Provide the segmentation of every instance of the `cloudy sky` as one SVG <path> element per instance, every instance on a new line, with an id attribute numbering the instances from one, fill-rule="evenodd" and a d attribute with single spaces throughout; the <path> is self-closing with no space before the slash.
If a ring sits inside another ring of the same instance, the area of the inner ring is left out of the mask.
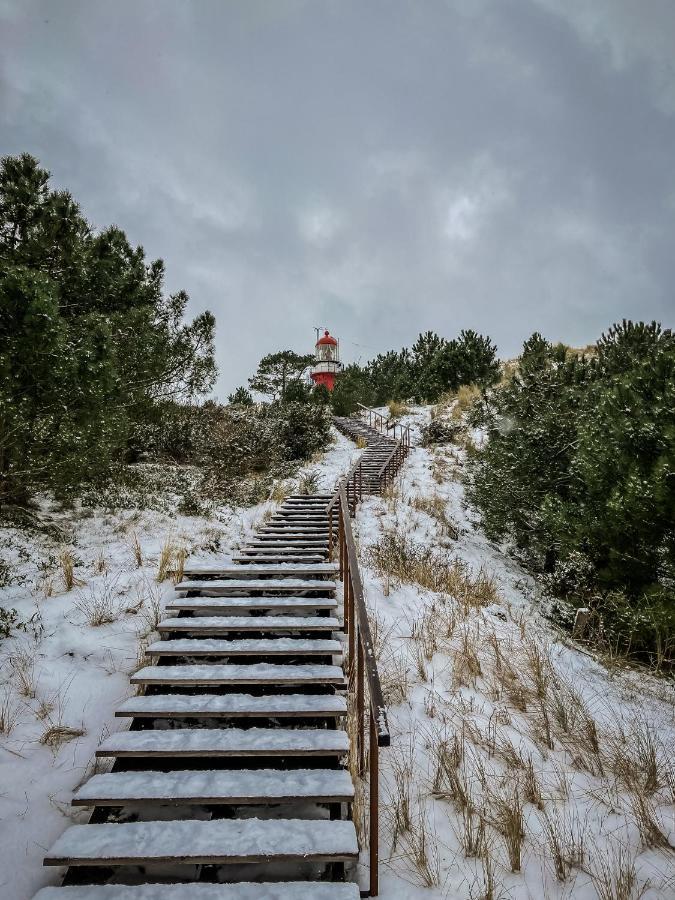
<path id="1" fill-rule="evenodd" d="M 675 2 L 668 0 L 143 0 L 0 0 L 0 154 L 30 151 L 53 173 L 54 185 L 70 189 L 94 225 L 117 223 L 152 256 L 165 258 L 168 289 L 186 288 L 193 313 L 209 307 L 217 316 L 218 392 L 223 397 L 252 372 L 261 354 L 283 348 L 311 350 L 315 326 L 327 326 L 342 339 L 343 357 L 353 361 L 412 342 L 420 330 L 433 329 L 449 338 L 465 326 L 489 333 L 508 357 L 534 329 L 577 346 L 592 341 L 610 322 L 626 317 L 675 322 Z"/>

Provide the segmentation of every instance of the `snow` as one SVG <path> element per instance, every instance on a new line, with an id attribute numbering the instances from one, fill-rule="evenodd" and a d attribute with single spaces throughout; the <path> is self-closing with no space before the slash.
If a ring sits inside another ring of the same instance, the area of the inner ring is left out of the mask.
<path id="1" fill-rule="evenodd" d="M 355 830 L 352 822 L 290 819 L 266 820 L 253 818 L 232 820 L 191 820 L 159 821 L 71 826 L 55 841 L 46 858 L 59 866 L 61 860 L 68 859 L 84 861 L 111 860 L 177 859 L 189 861 L 243 859 L 259 856 L 354 857 L 358 852 Z"/>
<path id="2" fill-rule="evenodd" d="M 118 708 L 116 715 L 121 717 L 154 715 L 160 717 L 164 714 L 173 713 L 178 716 L 185 715 L 205 717 L 236 714 L 241 715 L 261 716 L 291 714 L 302 715 L 317 715 L 326 714 L 341 715 L 346 713 L 346 702 L 344 697 L 333 695 L 290 694 L 257 696 L 241 694 L 205 695 L 164 694 L 132 697 L 123 702 Z"/>
<path id="3" fill-rule="evenodd" d="M 111 735 L 102 742 L 98 753 L 150 752 L 171 754 L 232 753 L 247 751 L 261 753 L 331 751 L 346 752 L 350 744 L 346 732 L 329 729 L 274 729 L 256 728 L 244 729 L 227 728 L 223 729 L 190 729 L 125 731 Z"/>
<path id="4" fill-rule="evenodd" d="M 266 663 L 258 663 L 247 665 L 210 664 L 147 666 L 141 669 L 131 677 L 131 684 L 228 684 L 262 682 L 269 683 L 332 682 L 344 682 L 344 674 L 341 667 L 330 665 L 278 665 Z"/>
<path id="5" fill-rule="evenodd" d="M 246 574 L 270 574 L 299 572 L 314 574 L 337 572 L 339 567 L 333 563 L 301 564 L 288 563 L 271 565 L 259 564 L 252 564 L 247 567 Z M 198 577 L 212 574 L 222 577 L 226 575 L 242 575 L 240 566 L 218 568 L 214 567 L 190 567 L 185 569 L 185 577 Z"/>
<path id="6" fill-rule="evenodd" d="M 191 618 L 171 618 L 162 620 L 157 626 L 157 630 L 173 632 L 186 631 L 195 633 L 199 632 L 254 631 L 280 631 L 297 630 L 301 631 L 320 630 L 336 630 L 340 628 L 340 623 L 336 618 L 326 617 L 260 616 L 203 616 Z"/>
<path id="7" fill-rule="evenodd" d="M 167 496 L 152 498 L 146 509 L 61 509 L 45 498 L 41 504 L 41 515 L 56 533 L 30 532 L 0 524 L 0 556 L 12 583 L 0 582 L 0 608 L 16 608 L 22 622 L 32 620 L 26 629 L 0 642 L 0 710 L 6 702 L 16 721 L 10 734 L 0 734 L 0 897 L 4 900 L 30 900 L 39 888 L 57 878 L 41 866 L 45 848 L 73 821 L 81 821 L 85 812 L 69 807 L 73 790 L 89 776 L 99 740 L 118 727 L 114 711 L 130 692 L 128 674 L 136 669 L 139 639 L 152 638 L 153 627 L 174 592 L 171 582 L 156 583 L 158 556 L 168 540 L 189 550 L 188 565 L 221 567 L 279 507 L 271 500 L 252 507 L 219 507 L 209 516 L 177 515 L 178 500 L 167 486 Z M 317 471 L 321 490 L 330 491 L 358 452 L 352 443 L 335 431 L 333 445 L 322 459 L 307 466 L 297 476 Z M 74 552 L 76 578 L 87 583 L 66 591 L 61 578 L 58 557 L 64 548 Z M 86 613 L 75 604 L 86 606 L 93 596 L 107 604 L 112 622 L 94 627 L 88 624 Z M 40 739 L 49 727 L 61 725 L 74 729 L 62 743 L 42 744 Z M 141 566 L 137 565 L 132 544 L 136 535 L 142 553 Z M 338 621 L 324 619 L 321 627 L 338 628 Z"/>
<path id="8" fill-rule="evenodd" d="M 36 896 L 34 900 L 357 900 L 360 896 L 357 884 L 336 884 L 312 882 L 292 882 L 288 883 L 243 883 L 235 885 L 220 885 L 201 883 L 144 885 L 138 886 L 108 885 L 72 886 L 65 888 L 44 887 Z"/>
<path id="9" fill-rule="evenodd" d="M 241 770 L 154 772 L 150 771 L 109 773 L 95 775 L 76 792 L 74 800 L 79 803 L 108 802 L 119 799 L 129 802 L 148 800 L 185 801 L 200 801 L 217 800 L 234 802 L 260 798 L 275 800 L 287 798 L 324 798 L 350 800 L 354 792 L 351 776 L 344 770 L 299 769 L 287 770 L 254 769 Z"/>

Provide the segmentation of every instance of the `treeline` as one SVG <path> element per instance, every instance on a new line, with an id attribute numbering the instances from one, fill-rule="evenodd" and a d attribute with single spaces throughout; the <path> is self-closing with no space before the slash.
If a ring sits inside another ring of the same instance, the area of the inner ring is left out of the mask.
<path id="1" fill-rule="evenodd" d="M 207 311 L 188 323 L 183 319 L 189 297 L 183 291 L 168 296 L 163 290 L 164 266 L 161 260 L 147 261 L 142 247 L 133 247 L 123 231 L 116 226 L 94 231 L 69 193 L 49 189 L 49 175 L 32 156 L 4 157 L 0 164 L 0 504 L 23 502 L 36 490 L 48 488 L 56 492 L 73 492 L 80 484 L 105 475 L 124 460 L 139 428 L 160 417 L 167 402 L 188 403 L 209 390 L 216 374 L 213 355 L 214 317 Z"/>
<path id="2" fill-rule="evenodd" d="M 567 620 L 576 606 L 591 609 L 590 630 L 613 651 L 650 659 L 662 665 L 675 663 L 675 336 L 658 325 L 626 322 L 613 327 L 588 351 L 580 354 L 550 343 L 536 333 L 525 343 L 513 375 L 487 394 L 473 412 L 473 424 L 486 428 L 488 441 L 468 459 L 468 496 L 481 512 L 485 531 L 493 539 L 507 539 L 534 571 L 542 575 L 554 594 L 571 601 L 558 610 Z"/>
<path id="3" fill-rule="evenodd" d="M 499 378 L 500 367 L 495 346 L 489 338 L 467 329 L 456 338 L 448 340 L 430 331 L 420 335 L 412 347 L 380 354 L 362 367 L 356 364 L 348 365 L 338 380 L 332 398 L 333 408 L 337 415 L 349 415 L 357 409 L 359 403 L 368 406 L 381 406 L 391 401 L 435 403 L 444 393 L 455 391 L 462 385 L 475 384 L 486 388 Z"/>

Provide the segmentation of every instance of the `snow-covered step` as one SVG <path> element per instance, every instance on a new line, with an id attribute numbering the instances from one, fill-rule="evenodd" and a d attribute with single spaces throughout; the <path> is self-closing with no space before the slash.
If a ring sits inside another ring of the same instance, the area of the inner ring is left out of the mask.
<path id="1" fill-rule="evenodd" d="M 56 841 L 45 858 L 44 864 L 60 866 L 97 865 L 109 866 L 163 862 L 199 864 L 217 864 L 263 862 L 294 859 L 323 861 L 356 859 L 359 853 L 353 822 L 291 819 L 265 820 L 253 819 L 186 820 L 76 825 L 69 827 Z"/>
<path id="2" fill-rule="evenodd" d="M 120 806 L 130 803 L 152 802 L 169 803 L 192 803 L 214 805 L 238 805 L 291 802 L 299 800 L 310 800 L 317 803 L 352 802 L 354 795 L 354 786 L 349 772 L 343 769 L 299 769 L 285 770 L 273 769 L 229 770 L 210 770 L 168 772 L 150 771 L 115 772 L 95 775 L 77 790 L 72 801 L 73 806 Z"/>
<path id="3" fill-rule="evenodd" d="M 276 591 L 326 591 L 335 590 L 336 586 L 335 582 L 321 579 L 305 579 L 289 577 L 290 578 L 250 579 L 233 579 L 225 581 L 186 581 L 178 583 L 175 588 L 179 593 L 192 591 L 209 592 L 212 597 L 226 594 L 232 591 L 243 591 L 248 590 L 263 591 L 267 590 Z"/>
<path id="4" fill-rule="evenodd" d="M 320 523 L 315 524 L 311 523 L 302 524 L 284 523 L 280 524 L 272 523 L 257 529 L 258 533 L 280 532 L 283 533 L 307 533 L 311 534 L 322 533 L 328 533 L 328 527 L 327 523 L 320 524 Z"/>
<path id="5" fill-rule="evenodd" d="M 231 632 L 239 632 L 252 631 L 256 632 L 317 631 L 336 631 L 341 627 L 339 621 L 334 617 L 254 616 L 201 616 L 199 617 L 179 617 L 163 619 L 158 625 L 156 630 L 160 632 L 184 632 L 196 634 L 215 635 Z"/>
<path id="6" fill-rule="evenodd" d="M 343 654 L 343 646 L 340 641 L 329 639 L 306 639 L 290 638 L 226 640 L 214 638 L 179 639 L 156 641 L 146 648 L 147 655 L 163 656 L 318 656 Z"/>
<path id="7" fill-rule="evenodd" d="M 145 685 L 203 685 L 210 686 L 221 685 L 282 684 L 286 685 L 301 684 L 327 684 L 343 686 L 345 681 L 344 673 L 341 667 L 321 664 L 309 665 L 283 665 L 267 663 L 247 664 L 192 664 L 143 667 L 129 679 L 132 684 Z"/>
<path id="8" fill-rule="evenodd" d="M 33 900 L 360 900 L 359 886 L 354 883 L 296 882 L 213 884 L 204 883 L 121 885 L 85 885 L 42 888 Z"/>
<path id="9" fill-rule="evenodd" d="M 338 571 L 338 566 L 333 563 L 303 563 L 271 564 L 258 564 L 249 566 L 244 570 L 238 565 L 215 567 L 197 567 L 185 568 L 184 579 L 189 581 L 206 577 L 213 577 L 218 579 L 237 578 L 246 577 L 255 575 L 266 576 L 306 575 L 333 574 Z"/>
<path id="10" fill-rule="evenodd" d="M 345 755 L 349 748 L 349 737 L 345 731 L 333 729 L 311 729 L 253 728 L 247 729 L 225 728 L 215 729 L 182 728 L 169 730 L 138 730 L 117 732 L 105 738 L 96 752 L 97 757 L 144 757 L 154 758 L 175 757 L 194 758 L 263 757 L 332 757 Z"/>
<path id="11" fill-rule="evenodd" d="M 241 565 L 256 565 L 263 561 L 267 563 L 321 563 L 325 557 L 322 555 L 316 554 L 312 551 L 307 551 L 305 556 L 302 551 L 290 550 L 286 556 L 282 552 L 273 549 L 261 551 L 257 553 L 249 549 L 233 555 L 231 559 Z"/>
<path id="12" fill-rule="evenodd" d="M 249 542 L 248 547 L 266 546 L 293 547 L 302 547 L 312 549 L 327 549 L 328 545 L 328 539 L 324 538 L 318 539 L 301 536 L 294 536 L 290 535 L 282 538 L 280 535 L 266 535 L 262 534 Z"/>
<path id="13" fill-rule="evenodd" d="M 191 695 L 185 694 L 161 694 L 131 697 L 122 703 L 115 713 L 115 717 L 190 718 L 235 717 L 286 718 L 311 717 L 330 718 L 346 715 L 346 701 L 344 696 L 335 694 L 318 695 L 308 694 L 290 694 L 257 696 L 244 694 Z"/>
<path id="14" fill-rule="evenodd" d="M 229 610 L 235 611 L 254 610 L 272 610 L 276 612 L 282 612 L 292 610 L 322 609 L 329 610 L 337 608 L 337 600 L 333 597 L 322 597 L 318 598 L 304 597 L 224 597 L 204 591 L 203 596 L 182 598 L 170 601 L 166 605 L 166 610 L 204 611 Z"/>

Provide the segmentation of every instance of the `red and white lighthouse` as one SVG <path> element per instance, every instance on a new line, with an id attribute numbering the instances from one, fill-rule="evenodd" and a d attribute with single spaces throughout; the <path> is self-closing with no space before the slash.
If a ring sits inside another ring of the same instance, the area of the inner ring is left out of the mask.
<path id="1" fill-rule="evenodd" d="M 325 330 L 323 336 L 318 339 L 315 346 L 315 361 L 310 371 L 310 376 L 316 385 L 323 384 L 330 392 L 334 389 L 336 377 L 341 373 L 343 366 L 339 359 L 339 342 Z"/>

